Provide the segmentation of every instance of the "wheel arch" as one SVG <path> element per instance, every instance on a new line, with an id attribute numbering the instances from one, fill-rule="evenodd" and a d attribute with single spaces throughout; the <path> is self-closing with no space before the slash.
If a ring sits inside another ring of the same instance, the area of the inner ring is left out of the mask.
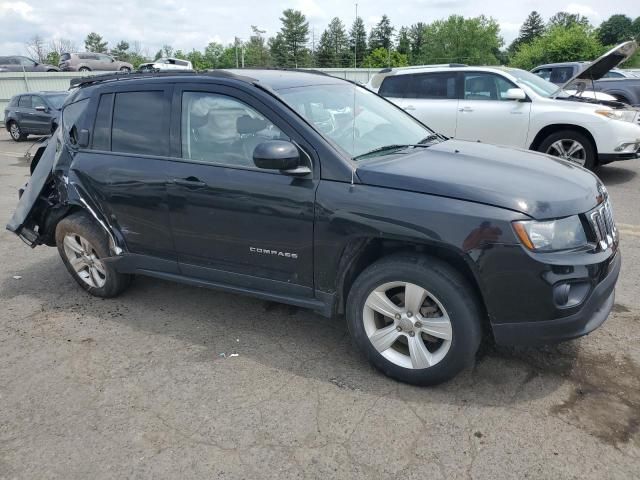
<path id="1" fill-rule="evenodd" d="M 336 292 L 337 296 L 335 309 L 338 314 L 344 313 L 348 294 L 356 279 L 368 266 L 383 258 L 404 253 L 411 253 L 434 257 L 445 262 L 457 270 L 464 277 L 476 294 L 484 313 L 483 318 L 483 327 L 489 326 L 488 316 L 480 281 L 473 268 L 465 257 L 464 253 L 445 245 L 435 245 L 417 242 L 391 240 L 374 237 L 357 239 L 350 242 L 343 251 L 336 280 Z"/>
<path id="2" fill-rule="evenodd" d="M 544 140 L 545 138 L 554 133 L 565 130 L 572 130 L 585 135 L 591 143 L 597 158 L 598 151 L 596 142 L 594 137 L 588 129 L 574 124 L 569 124 L 557 123 L 548 125 L 539 130 L 528 148 L 532 150 L 537 150 Z"/>

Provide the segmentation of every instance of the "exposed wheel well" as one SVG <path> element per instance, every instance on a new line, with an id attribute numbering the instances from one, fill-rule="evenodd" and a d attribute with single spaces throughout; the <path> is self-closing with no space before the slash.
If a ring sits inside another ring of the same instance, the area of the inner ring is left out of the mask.
<path id="1" fill-rule="evenodd" d="M 577 125 L 565 124 L 553 124 L 545 127 L 539 131 L 530 146 L 530 150 L 537 150 L 546 137 L 559 131 L 566 130 L 572 130 L 580 133 L 586 136 L 590 140 L 597 158 L 597 145 L 591 133 L 586 129 Z"/>
<path id="2" fill-rule="evenodd" d="M 337 313 L 344 313 L 346 299 L 355 280 L 363 270 L 381 258 L 398 253 L 407 252 L 430 255 L 446 262 L 461 273 L 475 291 L 485 312 L 487 311 L 481 291 L 475 276 L 469 266 L 460 255 L 446 248 L 422 244 L 398 241 L 392 241 L 375 238 L 357 240 L 348 246 L 343 253 L 346 265 L 340 269 L 337 281 L 337 292 L 338 296 Z"/>

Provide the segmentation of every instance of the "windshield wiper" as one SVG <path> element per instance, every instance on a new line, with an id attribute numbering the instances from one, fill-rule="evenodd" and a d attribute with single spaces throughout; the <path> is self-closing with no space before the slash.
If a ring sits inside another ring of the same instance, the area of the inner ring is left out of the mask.
<path id="1" fill-rule="evenodd" d="M 434 133 L 431 134 L 427 136 L 418 142 L 419 145 L 423 145 L 432 142 L 436 140 L 445 140 L 448 138 L 443 135 L 434 132 Z"/>
<path id="2" fill-rule="evenodd" d="M 431 146 L 423 143 L 419 143 L 417 144 L 395 144 L 383 146 L 353 157 L 353 160 L 357 160 L 363 157 L 371 155 L 377 153 L 381 153 L 386 151 L 403 149 L 408 148 L 425 148 Z"/>

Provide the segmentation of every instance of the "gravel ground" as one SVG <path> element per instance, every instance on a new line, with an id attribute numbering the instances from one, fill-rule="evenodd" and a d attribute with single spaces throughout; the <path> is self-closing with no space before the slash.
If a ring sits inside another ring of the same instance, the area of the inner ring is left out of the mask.
<path id="1" fill-rule="evenodd" d="M 215 478 L 406 478 L 550 478 L 640 478 L 640 160 L 605 167 L 599 172 L 610 190 L 622 239 L 623 265 L 615 310 L 603 327 L 583 339 L 551 347 L 532 349 L 483 348 L 473 369 L 438 388 L 419 388 L 397 383 L 372 370 L 353 348 L 343 321 L 326 319 L 297 308 L 140 277 L 122 297 L 110 300 L 94 299 L 79 288 L 67 274 L 54 248 L 31 249 L 6 230 L 0 236 L 0 479 Z M 6 224 L 16 203 L 16 190 L 28 177 L 27 163 L 22 156 L 30 143 L 13 143 L 3 131 L 0 135 L 0 220 Z"/>

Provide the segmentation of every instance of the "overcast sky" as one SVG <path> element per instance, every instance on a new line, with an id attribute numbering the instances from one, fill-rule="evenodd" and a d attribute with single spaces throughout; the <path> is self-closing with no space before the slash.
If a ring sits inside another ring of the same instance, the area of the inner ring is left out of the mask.
<path id="1" fill-rule="evenodd" d="M 210 40 L 225 43 L 233 41 L 234 36 L 247 39 L 251 32 L 250 25 L 257 25 L 271 36 L 280 29 L 279 16 L 285 8 L 301 9 L 314 29 L 316 40 L 332 17 L 338 16 L 349 26 L 355 17 L 355 2 L 335 0 L 292 0 L 288 1 L 246 0 L 161 0 L 153 2 L 136 0 L 47 0 L 0 0 L 0 54 L 25 54 L 24 43 L 36 33 L 47 39 L 57 37 L 72 39 L 82 50 L 84 37 L 92 30 L 102 34 L 112 48 L 119 40 L 140 41 L 144 50 L 153 55 L 164 43 L 183 50 L 202 49 Z M 614 13 L 623 13 L 633 18 L 640 16 L 640 0 L 581 1 L 576 3 L 542 0 L 533 1 L 465 0 L 404 0 L 398 1 L 378 0 L 359 0 L 358 12 L 369 28 L 386 12 L 395 26 L 409 25 L 418 21 L 429 22 L 455 14 L 467 16 L 485 15 L 494 17 L 501 26 L 501 33 L 507 45 L 515 37 L 521 24 L 531 10 L 535 9 L 546 19 L 559 10 L 586 15 L 595 26 Z"/>

